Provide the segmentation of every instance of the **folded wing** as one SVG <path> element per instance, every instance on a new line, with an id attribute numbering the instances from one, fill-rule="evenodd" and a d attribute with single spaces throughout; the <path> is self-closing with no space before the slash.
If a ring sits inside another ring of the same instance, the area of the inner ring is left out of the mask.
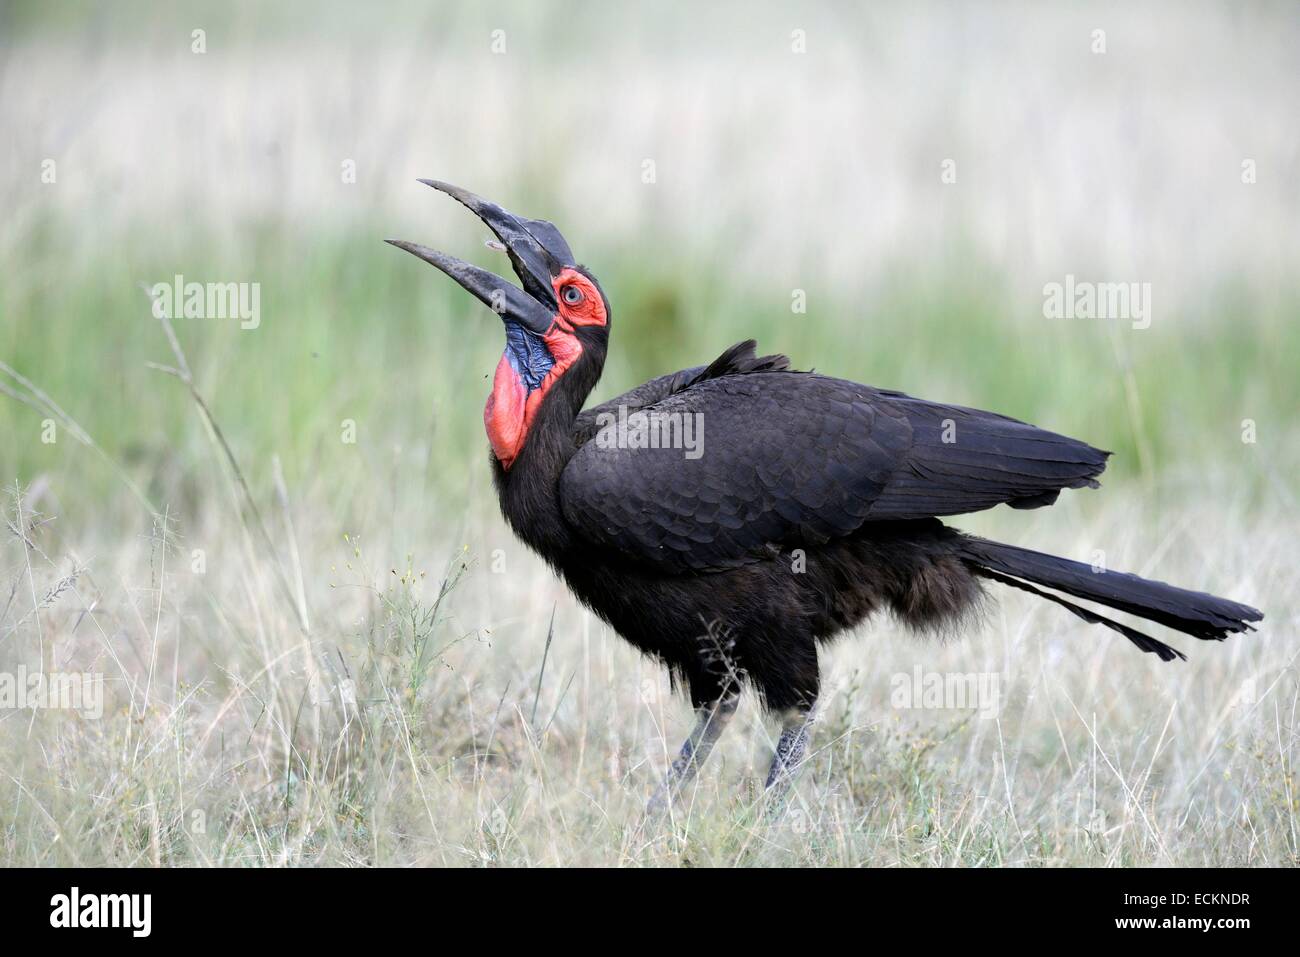
<path id="1" fill-rule="evenodd" d="M 817 545 L 852 534 L 868 523 L 960 514 L 1006 503 L 1019 508 L 1050 504 L 1062 488 L 1094 486 L 1108 454 L 1077 441 L 995 414 L 927 402 L 843 380 L 789 370 L 784 356 L 754 357 L 752 343 L 740 343 L 709 366 L 662 377 L 586 413 L 577 425 L 582 445 L 563 473 L 559 490 L 565 518 L 583 537 L 670 572 L 718 570 L 761 560 L 786 549 Z M 644 439 L 599 428 L 623 403 L 625 414 L 643 413 Z M 638 447 L 676 437 L 675 447 Z"/>

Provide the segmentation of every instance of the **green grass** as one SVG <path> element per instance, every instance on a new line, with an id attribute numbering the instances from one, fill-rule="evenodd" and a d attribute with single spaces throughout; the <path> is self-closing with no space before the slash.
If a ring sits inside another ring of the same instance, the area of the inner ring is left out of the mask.
<path id="1" fill-rule="evenodd" d="M 807 316 L 788 313 L 789 290 L 720 282 L 679 262 L 612 259 L 599 272 L 616 308 L 614 357 L 601 396 L 663 370 L 702 361 L 745 335 L 823 371 L 1016 414 L 1116 449 L 1114 476 L 1102 493 L 1069 495 L 1051 512 L 982 514 L 963 526 L 1083 557 L 1103 546 L 1109 563 L 1259 603 L 1270 616 L 1260 635 L 1189 649 L 1191 664 L 1164 668 L 1109 636 L 1017 595 L 1000 594 L 997 610 L 963 643 L 928 648 L 884 621 L 827 654 L 828 694 L 814 757 L 785 816 L 767 821 L 759 787 L 773 733 L 750 704 L 672 823 L 644 825 L 639 809 L 688 720 L 662 675 L 582 610 L 502 526 L 487 486 L 479 408 L 501 342 L 496 324 L 441 277 L 356 227 L 306 238 L 266 227 L 239 253 L 194 239 L 165 255 L 145 243 L 53 267 L 61 233 L 50 228 L 24 268 L 5 277 L 0 355 L 65 408 L 122 472 L 63 432 L 53 446 L 39 443 L 40 414 L 8 398 L 0 406 L 5 473 L 30 495 L 6 508 L 36 548 L 4 537 L 4 665 L 105 673 L 110 707 L 99 722 L 65 712 L 11 713 L 0 725 L 4 754 L 2 860 L 22 864 L 539 864 L 1098 865 L 1295 863 L 1294 664 L 1284 640 L 1295 617 L 1294 525 L 1278 492 L 1289 397 L 1284 367 L 1298 335 L 1284 308 L 1239 288 L 1144 332 L 1052 325 L 1002 283 L 973 275 L 954 254 L 925 281 L 915 275 L 852 294 L 813 294 Z M 176 322 L 185 354 L 249 484 L 271 546 L 181 382 L 145 366 L 175 361 L 137 283 L 181 272 L 263 280 L 263 325 L 252 332 L 218 321 Z M 892 710 L 888 680 L 920 663 L 933 671 L 997 672 L 1007 701 L 996 722 L 966 713 Z M 1261 443 L 1240 443 L 1241 418 L 1259 419 Z M 127 490 L 125 474 L 167 518 L 154 517 Z M 556 607 L 556 640 L 542 669 L 546 623 Z M 342 419 L 358 421 L 358 444 L 340 442 Z M 1139 434 L 1147 441 L 1151 474 L 1140 473 Z M 286 497 L 274 493 L 275 458 L 285 474 Z M 1130 405 L 1122 358 L 1140 401 Z"/>
<path id="2" fill-rule="evenodd" d="M 44 225 L 33 237 L 25 261 L 0 280 L 0 357 L 47 392 L 160 503 L 192 510 L 196 491 L 186 483 L 207 456 L 186 395 L 145 363 L 169 361 L 167 342 L 140 287 L 172 276 L 246 278 L 262 282 L 262 325 L 242 331 L 235 320 L 177 320 L 177 334 L 193 361 L 196 382 L 261 481 L 275 453 L 293 481 L 322 470 L 341 479 L 339 501 L 397 446 L 428 445 L 440 491 L 464 488 L 458 475 L 480 461 L 483 447 L 479 414 L 502 338 L 490 315 L 435 272 L 379 242 L 380 227 L 361 223 L 302 234 L 267 224 L 232 242 L 181 233 L 174 242 L 141 241 L 58 254 L 78 239 L 72 224 Z M 1256 419 L 1262 453 L 1280 458 L 1297 430 L 1290 412 L 1290 358 L 1300 353 L 1300 330 L 1292 320 L 1300 292 L 1263 297 L 1248 284 L 1223 283 L 1192 311 L 1159 315 L 1150 329 L 1135 332 L 1122 323 L 1044 320 L 1038 291 L 1014 289 L 989 269 L 970 268 L 968 249 L 938 254 L 924 275 L 900 262 L 877 287 L 848 291 L 808 277 L 809 312 L 792 314 L 789 288 L 736 281 L 684 261 L 637 254 L 590 257 L 614 305 L 613 354 L 596 398 L 605 398 L 659 373 L 706 361 L 736 340 L 753 336 L 764 350 L 788 352 L 800 367 L 1021 417 L 1114 450 L 1111 475 L 1130 478 L 1142 468 L 1144 443 L 1150 468 L 1163 472 L 1207 461 L 1241 460 L 1241 420 Z M 10 479 L 75 477 L 79 498 L 97 510 L 116 493 L 113 474 L 75 452 L 66 434 L 53 444 L 41 443 L 42 415 L 16 402 L 0 402 L 0 431 L 13 438 L 0 451 L 0 473 Z M 340 442 L 342 420 L 357 421 L 357 445 Z M 641 238 L 646 250 L 672 249 L 671 238 Z M 1261 472 L 1246 469 L 1241 481 L 1257 484 Z"/>

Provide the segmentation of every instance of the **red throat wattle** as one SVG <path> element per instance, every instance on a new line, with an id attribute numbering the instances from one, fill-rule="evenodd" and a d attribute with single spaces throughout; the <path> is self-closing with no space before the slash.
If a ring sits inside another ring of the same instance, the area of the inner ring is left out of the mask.
<path id="1" fill-rule="evenodd" d="M 493 453 L 507 471 L 521 451 L 536 414 L 548 392 L 559 378 L 581 354 L 582 348 L 576 336 L 556 323 L 542 338 L 555 363 L 540 384 L 530 392 L 513 367 L 508 354 L 503 354 L 496 368 L 492 390 L 484 408 L 484 420 Z"/>

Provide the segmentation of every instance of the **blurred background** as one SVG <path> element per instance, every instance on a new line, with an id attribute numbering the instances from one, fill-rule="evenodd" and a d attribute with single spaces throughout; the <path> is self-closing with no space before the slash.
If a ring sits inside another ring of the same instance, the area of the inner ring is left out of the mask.
<path id="1" fill-rule="evenodd" d="M 1051 511 L 975 515 L 960 527 L 1084 559 L 1105 548 L 1108 563 L 1261 605 L 1277 643 L 1189 649 L 1228 669 L 1218 687 L 1295 678 L 1284 636 L 1293 637 L 1300 338 L 1300 71 L 1300 15 L 1291 3 L 886 5 L 503 3 L 8 3 L 0 4 L 0 461 L 10 521 L 38 539 L 3 552 L 7 605 L 0 662 L 106 670 L 126 714 L 202 725 L 174 800 L 202 784 L 287 798 L 294 782 L 347 777 L 302 739 L 301 700 L 327 712 L 336 683 L 367 660 L 429 735 L 427 773 L 503 747 L 499 701 L 548 714 L 568 747 L 614 755 L 562 767 L 636 794 L 651 777 L 643 741 L 682 725 L 661 678 L 590 619 L 503 527 L 490 489 L 481 411 L 503 342 L 498 322 L 444 277 L 381 241 L 408 238 L 507 273 L 474 217 L 415 178 L 441 178 L 559 226 L 613 303 L 612 353 L 596 401 L 664 372 L 706 362 L 743 337 L 829 374 L 1012 415 L 1115 451 L 1102 493 L 1068 495 Z M 1195 671 L 1153 673 L 1145 657 L 1043 610 L 1060 641 L 1009 622 L 1030 605 L 1007 595 L 991 634 L 926 660 L 1013 674 L 1026 649 L 1076 663 L 1095 702 L 1195 696 Z M 215 847 L 148 821 L 140 845 L 99 835 L 79 845 L 88 860 L 179 859 L 352 860 L 380 826 L 270 854 L 232 817 Z M 177 318 L 174 350 L 145 290 L 181 274 L 187 281 L 259 283 L 261 323 Z M 1151 321 L 1045 318 L 1044 286 L 1086 280 L 1151 284 Z M 839 671 L 871 686 L 860 708 L 881 708 L 883 680 L 921 658 L 915 642 L 873 637 L 871 665 L 860 641 L 848 643 Z M 214 729 L 240 714 L 264 781 L 248 790 L 212 752 Z M 45 818 L 19 804 L 7 849 L 15 860 L 52 861 Z M 1226 740 L 1198 725 L 1182 755 L 1151 762 L 1183 785 L 1207 773 L 1193 744 Z M 1276 854 L 1294 854 L 1294 784 L 1270 783 L 1278 812 Z M 68 798 L 50 769 L 49 809 L 68 799 L 65 836 L 105 809 Z M 1118 839 L 1138 862 L 1172 857 L 1137 825 Z M 1119 742 L 1142 740 L 1165 716 L 1120 712 Z M 245 715 L 241 694 L 297 651 L 303 653 Z M 520 825 L 524 862 L 572 860 Z M 325 756 L 352 719 L 345 701 L 312 740 Z M 492 818 L 493 785 L 476 776 L 469 819 Z M 77 781 L 119 780 L 109 747 Z M 176 367 L 182 351 L 206 414 L 184 384 L 149 364 Z M 1050 723 L 1035 712 L 1024 733 L 1052 754 Z M 650 724 L 615 733 L 612 712 L 640 714 Z M 992 747 L 987 725 L 950 760 Z M 553 611 L 557 660 L 538 663 Z M 428 860 L 407 845 L 367 859 Z M 433 609 L 428 634 L 401 622 Z M 1117 788 L 1121 818 L 1141 803 Z M 1123 665 L 1097 671 L 1103 648 Z M 501 834 L 468 827 L 499 850 Z M 534 726 L 517 747 L 542 747 Z"/>
<path id="2" fill-rule="evenodd" d="M 263 323 L 254 331 L 221 320 L 177 323 L 201 387 L 252 461 L 279 452 L 290 480 L 329 470 L 345 488 L 401 446 L 429 445 L 453 485 L 482 450 L 479 413 L 500 333 L 459 290 L 379 242 L 389 236 L 413 239 L 500 269 L 475 219 L 414 182 L 423 175 L 462 184 L 519 212 L 556 221 L 609 291 L 618 324 L 603 396 L 658 373 L 704 361 L 743 336 L 829 373 L 1030 418 L 1120 452 L 1113 471 L 1168 470 L 1241 456 L 1240 420 L 1256 418 L 1265 448 L 1277 453 L 1294 424 L 1299 193 L 1300 133 L 1294 119 L 1300 20 L 1289 5 L 1180 5 L 1176 30 L 1163 9 L 1067 7 L 1047 15 L 1028 4 L 844 12 L 836 6 L 614 9 L 604 4 L 399 4 L 365 12 L 343 4 L 8 4 L 3 15 L 3 340 L 4 360 L 39 384 L 142 481 L 173 482 L 165 463 L 196 437 L 185 397 L 143 365 L 170 355 L 138 284 L 172 280 L 259 282 Z M 1152 283 L 1153 325 L 1043 319 L 1043 286 L 1069 274 L 1081 280 Z M 66 471 L 93 483 L 65 446 L 26 441 L 40 423 L 4 402 L 4 476 Z M 341 418 L 359 422 L 357 446 L 337 442 Z M 807 313 L 791 314 L 793 289 L 806 291 Z M 1255 163 L 1256 182 L 1242 183 L 1244 160 Z M 953 160 L 956 183 L 942 182 L 944 160 Z"/>

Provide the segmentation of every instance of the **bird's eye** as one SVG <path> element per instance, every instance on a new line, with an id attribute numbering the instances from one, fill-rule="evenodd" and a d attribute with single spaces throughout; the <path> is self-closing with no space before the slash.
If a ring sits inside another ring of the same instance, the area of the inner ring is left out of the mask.
<path id="1" fill-rule="evenodd" d="M 569 285 L 564 287 L 561 293 L 562 298 L 565 303 L 571 305 L 575 305 L 582 301 L 584 292 L 575 285 Z"/>

